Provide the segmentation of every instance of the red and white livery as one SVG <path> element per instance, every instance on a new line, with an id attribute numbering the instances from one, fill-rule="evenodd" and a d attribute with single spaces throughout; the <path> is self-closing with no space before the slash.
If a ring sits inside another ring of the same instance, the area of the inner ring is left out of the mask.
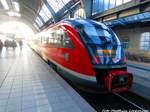
<path id="1" fill-rule="evenodd" d="M 66 19 L 44 30 L 43 32 L 39 33 L 32 43 L 31 46 L 34 50 L 40 54 L 42 58 L 52 65 L 55 69 L 62 73 L 63 76 L 73 83 L 84 87 L 95 88 L 101 88 L 98 90 L 105 90 L 113 92 L 126 91 L 131 87 L 132 83 L 132 74 L 127 72 L 126 60 L 122 45 L 119 39 L 113 31 L 105 25 L 101 23 L 92 20 L 80 19 Z"/>

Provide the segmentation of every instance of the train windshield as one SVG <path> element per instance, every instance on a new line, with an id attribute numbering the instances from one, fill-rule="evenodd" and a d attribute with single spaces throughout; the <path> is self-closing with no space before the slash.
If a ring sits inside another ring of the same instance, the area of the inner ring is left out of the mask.
<path id="1" fill-rule="evenodd" d="M 119 64 L 124 63 L 125 56 L 123 50 L 123 48 L 120 42 L 120 41 L 114 32 L 109 28 L 103 24 L 99 24 L 92 22 L 82 22 L 82 24 L 77 24 L 75 28 L 80 36 L 88 51 L 92 59 L 91 59 L 93 64 L 110 65 Z"/>
<path id="2" fill-rule="evenodd" d="M 120 45 L 120 41 L 119 40 L 111 30 L 107 29 L 102 29 L 101 27 L 97 26 L 94 27 L 90 26 L 85 26 L 83 27 L 79 27 L 78 31 L 80 34 L 81 36 L 82 34 L 82 38 L 86 44 L 94 44 L 103 45 L 109 43 L 110 43 L 114 45 Z"/>

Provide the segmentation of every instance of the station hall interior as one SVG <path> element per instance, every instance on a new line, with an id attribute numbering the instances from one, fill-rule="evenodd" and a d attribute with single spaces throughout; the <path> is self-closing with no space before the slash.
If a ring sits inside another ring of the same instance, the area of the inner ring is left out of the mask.
<path id="1" fill-rule="evenodd" d="M 113 112 L 127 112 L 131 111 L 144 112 L 150 112 L 150 0 L 0 0 L 0 112 Z"/>

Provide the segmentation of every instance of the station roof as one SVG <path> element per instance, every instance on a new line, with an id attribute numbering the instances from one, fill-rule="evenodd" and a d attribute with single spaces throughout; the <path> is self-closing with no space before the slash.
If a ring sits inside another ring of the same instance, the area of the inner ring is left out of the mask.
<path id="1" fill-rule="evenodd" d="M 52 16 L 57 16 L 57 14 L 67 3 L 72 2 L 73 5 L 75 3 L 80 0 L 0 0 L 0 19 L 1 17 L 0 25 L 3 22 L 11 20 L 17 20 L 24 22 L 30 26 L 34 29 L 40 27 L 49 20 L 55 18 Z"/>
<path id="2" fill-rule="evenodd" d="M 29 25 L 33 30 L 38 31 L 39 31 L 44 28 L 53 23 L 57 22 L 66 17 L 72 17 L 72 16 L 74 13 L 71 12 L 75 12 L 75 8 L 79 8 L 77 7 L 80 6 L 84 9 L 86 17 L 94 19 L 92 16 L 94 17 L 92 12 L 93 10 L 92 9 L 94 0 L 0 0 L 0 20 L 1 18 L 0 24 L 3 22 L 13 20 L 21 21 Z M 105 16 L 101 18 L 103 19 L 107 17 L 106 15 L 108 12 L 108 16 L 110 16 L 109 12 L 113 12 L 114 15 L 116 10 L 126 10 L 126 12 L 131 9 L 135 7 L 137 4 L 139 13 L 135 15 L 134 14 L 123 18 L 116 18 L 116 20 L 106 21 L 107 22 L 103 21 L 108 25 L 113 26 L 120 24 L 124 24 L 125 25 L 129 23 L 150 21 L 150 14 L 149 9 L 150 5 L 149 0 L 142 0 L 144 1 L 136 0 L 123 0 L 128 2 L 126 4 L 121 7 L 116 6 L 116 8 L 113 8 L 109 10 L 101 12 L 98 16 L 98 18 L 101 14 Z M 136 11 L 134 9 L 134 11 L 132 10 L 133 11 L 129 13 L 132 13 Z M 144 13 L 146 12 L 142 10 L 145 10 L 149 12 Z M 118 11 L 120 15 L 121 12 L 122 11 Z M 97 20 L 99 21 L 99 17 Z M 108 2 L 105 3 L 108 4 Z M 116 1 L 118 0 L 113 0 Z M 118 14 L 117 12 L 116 15 Z M 115 16 L 118 17 L 120 16 Z M 104 1 L 106 0 L 102 0 Z M 141 8 L 140 6 L 141 4 Z"/>

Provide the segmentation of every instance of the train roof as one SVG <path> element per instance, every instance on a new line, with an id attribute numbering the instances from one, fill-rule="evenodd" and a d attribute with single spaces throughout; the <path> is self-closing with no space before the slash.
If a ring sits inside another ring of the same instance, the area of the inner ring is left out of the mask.
<path id="1" fill-rule="evenodd" d="M 120 45 L 121 44 L 119 39 L 118 38 L 109 27 L 108 28 L 105 24 L 98 22 L 88 19 L 66 19 L 65 22 L 69 23 L 74 28 L 81 34 L 83 33 L 84 36 L 85 34 L 87 35 L 82 37 L 86 40 L 89 39 L 90 39 L 90 43 L 92 40 L 92 42 L 97 43 L 103 43 L 100 41 L 104 40 L 111 41 L 114 45 L 118 45 L 116 44 Z M 98 29 L 102 29 L 106 32 L 102 32 Z M 84 33 L 82 32 L 84 29 Z"/>
<path id="2" fill-rule="evenodd" d="M 103 29 L 108 29 L 108 27 L 106 27 L 106 25 L 100 22 L 97 22 L 93 20 L 87 19 L 77 19 L 73 18 L 71 19 L 65 19 L 64 21 L 70 24 L 75 28 L 76 28 L 80 26 L 88 26 L 93 27 L 98 26 L 102 28 Z"/>

